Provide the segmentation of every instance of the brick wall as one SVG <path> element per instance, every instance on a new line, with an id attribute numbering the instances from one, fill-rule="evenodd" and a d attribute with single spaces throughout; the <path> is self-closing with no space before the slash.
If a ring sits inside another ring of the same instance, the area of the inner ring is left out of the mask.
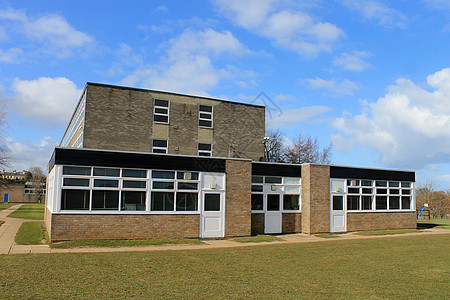
<path id="1" fill-rule="evenodd" d="M 347 213 L 347 231 L 379 230 L 392 229 L 416 228 L 416 212 L 401 212 L 395 213 L 391 212 L 387 213 L 373 212 L 374 213 L 361 212 L 351 213 Z"/>
<path id="2" fill-rule="evenodd" d="M 0 189 L 0 202 L 4 202 L 5 194 L 8 194 L 8 201 L 12 203 L 23 203 L 24 201 L 24 189 L 25 185 L 23 184 L 9 184 L 6 186 L 1 186 Z"/>
<path id="3" fill-rule="evenodd" d="M 312 234 L 330 231 L 330 170 L 329 166 L 323 165 L 305 164 L 307 165 L 302 165 L 302 194 L 301 198 L 302 206 L 301 205 L 302 213 L 301 221 L 302 223 L 302 232 Z"/>
<path id="4" fill-rule="evenodd" d="M 282 233 L 300 233 L 301 231 L 301 213 L 283 213 L 282 216 Z"/>
<path id="5" fill-rule="evenodd" d="M 251 216 L 251 235 L 265 234 L 264 233 L 264 228 L 265 224 L 264 219 L 264 213 L 252 213 Z"/>
<path id="6" fill-rule="evenodd" d="M 49 232 L 52 241 L 88 239 L 86 240 L 99 239 L 138 239 L 161 238 L 199 238 L 200 218 L 199 214 L 189 215 L 174 214 L 172 215 L 129 215 L 123 214 L 119 215 L 99 214 L 53 214 L 51 219 L 52 227 L 51 232 Z"/>
<path id="7" fill-rule="evenodd" d="M 225 236 L 229 237 L 234 236 L 251 236 L 251 161 L 237 160 L 226 160 L 226 185 L 225 220 Z"/>

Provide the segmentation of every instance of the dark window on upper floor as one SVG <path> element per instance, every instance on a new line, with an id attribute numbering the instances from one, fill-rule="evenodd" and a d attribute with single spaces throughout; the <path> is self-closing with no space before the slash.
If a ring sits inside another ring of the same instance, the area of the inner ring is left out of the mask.
<path id="1" fill-rule="evenodd" d="M 213 107 L 209 105 L 199 105 L 199 126 L 201 127 L 212 128 L 213 126 Z"/>
<path id="2" fill-rule="evenodd" d="M 167 154 L 168 145 L 168 141 L 167 140 L 159 139 L 153 139 L 152 144 L 152 152 L 155 153 L 162 153 Z"/>
<path id="3" fill-rule="evenodd" d="M 170 104 L 168 100 L 156 99 L 154 99 L 154 122 L 163 123 L 169 123 L 169 108 Z"/>

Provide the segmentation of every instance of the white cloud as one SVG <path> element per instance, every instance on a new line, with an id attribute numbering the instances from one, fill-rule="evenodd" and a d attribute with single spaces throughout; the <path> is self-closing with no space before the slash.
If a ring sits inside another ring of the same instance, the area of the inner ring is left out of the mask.
<path id="1" fill-rule="evenodd" d="M 290 109 L 282 109 L 281 113 L 277 113 L 267 116 L 267 121 L 270 125 L 271 128 L 298 128 L 299 123 L 306 122 L 319 115 L 327 112 L 333 110 L 326 106 L 308 106 L 310 107 L 305 107 Z"/>
<path id="2" fill-rule="evenodd" d="M 373 103 L 363 102 L 362 113 L 352 117 L 344 117 L 336 119 L 333 126 L 342 132 L 333 137 L 333 142 L 338 150 L 347 150 L 351 145 L 358 144 L 373 149 L 379 154 L 383 165 L 394 167 L 413 168 L 421 168 L 434 163 L 444 163 L 450 161 L 450 68 L 446 68 L 427 77 L 427 82 L 431 92 L 406 79 L 401 78 L 397 80 L 395 85 L 390 86 L 386 95 Z"/>
<path id="3" fill-rule="evenodd" d="M 363 51 L 356 51 L 352 54 L 344 53 L 339 57 L 334 60 L 333 64 L 346 70 L 355 71 L 363 71 L 371 65 L 362 59 L 371 56 L 371 53 Z"/>
<path id="4" fill-rule="evenodd" d="M 41 77 L 35 80 L 26 80 L 14 79 L 11 89 L 16 93 L 12 98 L 11 105 L 13 110 L 22 117 L 41 122 L 49 125 L 61 123 L 67 124 L 71 115 L 82 92 L 73 82 L 66 78 L 62 77 L 55 78 Z"/>
<path id="5" fill-rule="evenodd" d="M 11 8 L 9 9 L 0 11 L 0 20 L 4 21 L 6 30 L 21 35 L 31 41 L 37 41 L 41 43 L 41 51 L 60 57 L 70 56 L 73 50 L 80 49 L 92 43 L 95 40 L 90 36 L 73 28 L 62 16 L 51 14 L 46 15 L 36 18 L 29 18 L 24 11 L 15 10 Z"/>
<path id="6" fill-rule="evenodd" d="M 317 77 L 313 79 L 306 79 L 300 81 L 306 81 L 309 88 L 314 89 L 322 89 L 326 90 L 330 92 L 332 96 L 338 96 L 353 95 L 354 91 L 360 88 L 357 84 L 347 79 L 340 80 L 332 79 L 327 80 Z"/>
<path id="7" fill-rule="evenodd" d="M 215 0 L 214 2 L 221 12 L 238 25 L 250 31 L 258 34 L 270 40 L 277 46 L 295 51 L 303 55 L 312 56 L 316 55 L 322 51 L 330 51 L 334 43 L 338 41 L 343 34 L 342 30 L 333 24 L 316 20 L 311 16 L 301 11 L 292 9 L 285 9 L 281 10 L 276 8 L 276 1 L 272 0 L 255 0 L 249 1 L 231 0 Z"/>
<path id="8" fill-rule="evenodd" d="M 23 53 L 22 49 L 18 48 L 11 48 L 5 51 L 0 49 L 0 62 L 7 63 L 18 63 L 20 60 L 20 58 L 19 58 Z"/>
<path id="9" fill-rule="evenodd" d="M 9 136 L 6 140 L 6 145 L 8 149 L 8 154 L 11 158 L 11 169 L 22 170 L 28 170 L 32 167 L 37 166 L 42 167 L 43 170 L 46 171 L 48 162 L 50 158 L 55 147 L 58 143 L 50 137 L 46 137 L 42 138 L 40 142 L 36 143 L 29 141 L 22 143 L 17 142 L 12 139 Z"/>
<path id="10" fill-rule="evenodd" d="M 377 23 L 382 26 L 387 27 L 397 27 L 402 28 L 406 27 L 406 17 L 399 11 L 389 7 L 384 4 L 380 1 L 376 0 L 339 0 L 343 5 L 360 13 L 364 20 L 368 21 L 372 21 Z"/>
<path id="11" fill-rule="evenodd" d="M 168 44 L 167 56 L 163 57 L 159 65 L 150 65 L 142 66 L 122 81 L 123 84 L 131 85 L 135 85 L 162 90 L 177 91 L 186 93 L 207 94 L 206 91 L 216 86 L 220 80 L 231 78 L 235 76 L 238 70 L 231 66 L 219 69 L 214 66 L 212 59 L 223 55 L 234 56 L 249 54 L 251 52 L 244 46 L 228 31 L 222 32 L 218 32 L 211 29 L 206 29 L 201 31 L 191 30 L 186 30 L 179 36 L 170 40 Z"/>

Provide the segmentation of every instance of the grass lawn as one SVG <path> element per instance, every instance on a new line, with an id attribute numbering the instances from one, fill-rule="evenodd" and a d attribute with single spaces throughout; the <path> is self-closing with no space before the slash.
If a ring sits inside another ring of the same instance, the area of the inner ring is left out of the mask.
<path id="1" fill-rule="evenodd" d="M 41 244 L 41 240 L 44 238 L 44 234 L 41 222 L 24 222 L 19 229 L 15 237 L 15 242 L 20 245 L 37 245 Z"/>
<path id="2" fill-rule="evenodd" d="M 274 236 L 268 235 L 256 235 L 258 236 L 246 237 L 242 237 L 234 238 L 230 239 L 230 240 L 241 243 L 253 243 L 268 242 L 277 241 L 281 241 L 283 240 L 279 238 Z"/>
<path id="3" fill-rule="evenodd" d="M 44 205 L 43 203 L 41 204 L 29 204 L 23 205 L 17 210 L 8 215 L 7 217 L 16 218 L 26 219 L 39 220 L 43 220 L 44 218 Z"/>
<path id="4" fill-rule="evenodd" d="M 334 240 L 324 243 L 278 244 L 248 247 L 195 250 L 115 253 L 67 254 L 0 255 L 0 292 L 1 298 L 29 299 L 98 298 L 104 299 L 133 298 L 218 298 L 222 299 L 235 298 L 272 298 L 385 299 L 450 299 L 450 289 L 448 281 L 450 274 L 450 234 L 424 236 L 388 237 L 380 239 Z"/>
<path id="5" fill-rule="evenodd" d="M 170 239 L 169 238 L 165 239 L 156 239 L 134 240 L 89 240 L 71 241 L 55 243 L 49 245 L 53 248 L 66 249 L 70 248 L 83 247 L 123 247 L 138 246 L 157 245 L 180 244 L 204 244 L 201 241 L 193 239 L 186 239 L 180 238 L 176 239 L 174 238 Z"/>
<path id="6" fill-rule="evenodd" d="M 353 234 L 364 236 L 387 235 L 391 235 L 409 233 L 414 233 L 421 232 L 421 230 L 413 229 L 391 229 L 389 230 L 376 230 L 366 231 L 356 232 Z"/>
<path id="7" fill-rule="evenodd" d="M 4 210 L 14 205 L 16 204 L 12 204 L 6 203 L 7 204 L 3 203 L 0 203 L 0 211 Z"/>
<path id="8" fill-rule="evenodd" d="M 448 229 L 450 229 L 450 219 L 433 219 L 429 220 L 417 220 L 418 226 L 419 227 L 420 226 L 428 228 L 433 227 Z"/>
<path id="9" fill-rule="evenodd" d="M 0 226 L 4 223 L 6 222 L 0 220 Z"/>

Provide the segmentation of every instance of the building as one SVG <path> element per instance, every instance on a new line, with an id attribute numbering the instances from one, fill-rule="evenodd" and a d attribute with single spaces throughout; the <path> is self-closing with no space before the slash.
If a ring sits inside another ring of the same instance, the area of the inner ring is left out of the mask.
<path id="1" fill-rule="evenodd" d="M 42 195 L 45 194 L 45 183 L 41 183 L 39 189 L 33 182 L 29 182 L 26 180 L 30 179 L 31 174 L 28 171 L 24 170 L 20 172 L 15 171 L 9 172 L 4 171 L 0 172 L 0 203 L 39 203 L 40 199 L 44 200 L 43 199 Z"/>
<path id="2" fill-rule="evenodd" d="M 52 241 L 86 239 L 129 239 L 175 237 L 198 238 L 217 238 L 266 233 L 293 233 L 300 232 L 309 234 L 380 229 L 415 228 L 414 172 L 310 164 L 298 165 L 260 162 L 264 149 L 264 107 L 206 98 L 88 83 L 66 132 L 60 147 L 56 147 L 49 164 L 48 172 L 45 223 Z"/>

